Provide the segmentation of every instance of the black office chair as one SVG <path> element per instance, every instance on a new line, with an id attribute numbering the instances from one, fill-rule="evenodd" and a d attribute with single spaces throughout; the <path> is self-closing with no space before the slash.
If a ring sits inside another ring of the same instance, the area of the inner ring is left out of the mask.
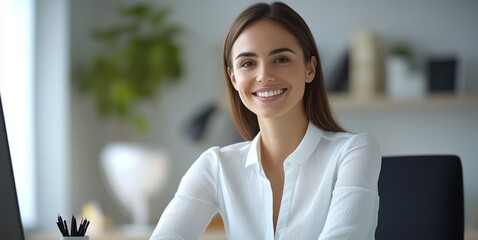
<path id="1" fill-rule="evenodd" d="M 434 240 L 447 239 L 453 240 L 464 239 L 464 209 L 462 168 L 460 158 L 456 156 L 448 155 L 444 156 L 408 156 L 382 157 L 382 167 L 378 183 L 378 189 L 380 200 L 378 219 L 378 224 L 375 235 L 377 240 L 412 240 L 416 239 L 425 240 L 430 239 Z"/>

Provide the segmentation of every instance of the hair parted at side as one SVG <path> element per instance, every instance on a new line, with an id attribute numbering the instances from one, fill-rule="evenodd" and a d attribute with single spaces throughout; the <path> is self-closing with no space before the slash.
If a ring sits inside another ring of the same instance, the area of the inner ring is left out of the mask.
<path id="1" fill-rule="evenodd" d="M 316 126 L 326 131 L 343 132 L 344 130 L 334 118 L 327 95 L 321 64 L 317 47 L 313 36 L 308 26 L 301 16 L 286 4 L 279 2 L 275 2 L 270 4 L 264 3 L 257 3 L 252 5 L 239 14 L 239 15 L 232 24 L 225 38 L 223 52 L 223 65 L 226 78 L 226 83 L 229 94 L 229 98 L 232 118 L 241 136 L 246 140 L 251 140 L 256 136 L 259 131 L 259 126 L 257 116 L 244 105 L 241 100 L 238 93 L 235 89 L 228 74 L 228 68 L 233 69 L 231 57 L 232 48 L 235 41 L 245 28 L 256 21 L 265 19 L 274 21 L 285 27 L 292 35 L 296 37 L 304 54 L 304 61 L 309 62 L 312 56 L 315 56 L 317 60 L 316 73 L 312 82 L 306 84 L 303 100 L 306 117 Z"/>

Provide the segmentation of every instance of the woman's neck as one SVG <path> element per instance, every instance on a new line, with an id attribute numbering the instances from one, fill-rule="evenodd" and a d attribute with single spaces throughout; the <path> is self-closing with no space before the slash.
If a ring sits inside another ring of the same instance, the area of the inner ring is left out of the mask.
<path id="1" fill-rule="evenodd" d="M 306 132 L 308 125 L 308 121 L 305 115 L 302 117 L 294 117 L 294 119 L 260 119 L 259 123 L 261 135 L 261 158 L 271 164 L 278 167 L 282 167 L 283 162 L 287 156 L 288 156 L 295 150 L 302 140 Z"/>

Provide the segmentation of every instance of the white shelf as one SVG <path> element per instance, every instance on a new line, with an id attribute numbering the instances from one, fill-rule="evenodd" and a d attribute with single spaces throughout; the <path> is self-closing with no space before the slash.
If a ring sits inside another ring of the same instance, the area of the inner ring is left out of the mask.
<path id="1" fill-rule="evenodd" d="M 420 109 L 443 108 L 470 107 L 478 107 L 478 94 L 461 95 L 449 94 L 432 94 L 416 99 L 392 99 L 384 95 L 379 95 L 367 98 L 357 98 L 347 94 L 329 94 L 330 100 L 332 106 L 335 111 L 352 110 L 369 110 L 392 109 Z"/>

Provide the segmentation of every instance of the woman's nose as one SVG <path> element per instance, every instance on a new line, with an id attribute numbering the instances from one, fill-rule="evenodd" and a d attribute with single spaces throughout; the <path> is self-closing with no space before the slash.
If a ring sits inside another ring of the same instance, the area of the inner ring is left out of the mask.
<path id="1" fill-rule="evenodd" d="M 275 79 L 274 75 L 269 66 L 265 65 L 261 65 L 263 66 L 259 67 L 258 72 L 257 81 L 261 82 L 265 84 L 269 82 L 271 82 L 275 81 Z"/>

